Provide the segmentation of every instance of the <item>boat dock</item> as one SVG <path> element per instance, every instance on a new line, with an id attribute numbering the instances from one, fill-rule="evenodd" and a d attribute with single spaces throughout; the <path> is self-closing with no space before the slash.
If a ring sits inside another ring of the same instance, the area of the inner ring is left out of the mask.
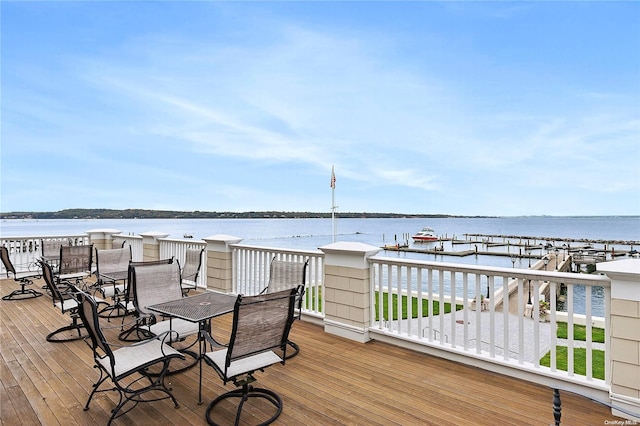
<path id="1" fill-rule="evenodd" d="M 410 252 L 431 255 L 441 255 L 459 257 L 474 255 L 500 256 L 514 258 L 543 259 L 551 253 L 562 251 L 566 255 L 570 255 L 574 264 L 579 267 L 583 265 L 591 265 L 622 256 L 639 257 L 640 253 L 634 248 L 640 246 L 640 241 L 626 240 L 603 240 L 511 235 L 491 234 L 463 234 L 463 239 L 452 236 L 440 236 L 437 241 L 408 243 L 408 233 L 404 244 L 388 244 L 381 248 L 388 251 Z M 456 246 L 468 246 L 456 251 Z M 495 250 L 502 247 L 506 250 Z"/>
<path id="2" fill-rule="evenodd" d="M 438 247 L 432 248 L 421 248 L 413 246 L 403 245 L 385 245 L 382 249 L 389 251 L 396 251 L 417 253 L 426 254 L 442 255 L 463 257 L 471 255 L 486 255 L 510 257 L 523 258 L 541 259 L 544 255 L 533 254 L 513 253 L 503 252 L 487 251 L 474 249 L 455 251 Z"/>
<path id="3" fill-rule="evenodd" d="M 550 243 L 556 242 L 571 243 L 584 243 L 588 245 L 598 244 L 607 245 L 619 245 L 636 246 L 640 245 L 640 241 L 626 240 L 607 240 L 585 239 L 565 238 L 551 237 L 506 235 L 486 234 L 471 234 L 467 233 L 462 235 L 468 239 L 464 241 L 469 241 L 469 239 L 478 238 L 486 238 L 491 240 L 495 238 L 506 240 L 534 241 L 531 245 L 536 245 L 538 241 Z M 474 242 L 481 242 L 484 240 L 477 240 Z"/>

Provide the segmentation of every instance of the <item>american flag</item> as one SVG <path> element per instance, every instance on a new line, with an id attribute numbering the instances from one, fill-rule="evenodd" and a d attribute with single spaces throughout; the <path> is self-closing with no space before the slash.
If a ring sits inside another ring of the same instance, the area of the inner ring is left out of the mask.
<path id="1" fill-rule="evenodd" d="M 331 179 L 330 186 L 331 188 L 335 188 L 336 179 L 333 166 L 332 167 Z"/>

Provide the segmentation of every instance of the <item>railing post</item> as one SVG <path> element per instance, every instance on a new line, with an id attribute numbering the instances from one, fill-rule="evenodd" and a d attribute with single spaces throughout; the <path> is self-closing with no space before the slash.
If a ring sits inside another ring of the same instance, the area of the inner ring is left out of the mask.
<path id="1" fill-rule="evenodd" d="M 208 289 L 228 293 L 233 292 L 233 273 L 233 251 L 230 245 L 242 242 L 241 238 L 228 235 L 218 234 L 203 239 L 207 244 L 206 254 L 207 258 L 207 276 L 206 281 Z"/>
<path id="2" fill-rule="evenodd" d="M 93 229 L 85 232 L 89 235 L 90 243 L 94 244 L 94 249 L 99 250 L 112 248 L 113 235 L 121 233 L 121 231 L 114 229 Z"/>
<path id="3" fill-rule="evenodd" d="M 337 242 L 318 248 L 325 253 L 324 266 L 324 295 L 325 313 L 324 326 L 326 332 L 334 334 L 364 343 L 369 340 L 370 312 L 371 295 L 370 290 L 370 270 L 368 258 L 380 252 L 381 248 L 361 243 L 351 242 Z"/>
<path id="4" fill-rule="evenodd" d="M 143 261 L 153 261 L 160 260 L 160 244 L 159 239 L 166 238 L 169 234 L 158 232 L 152 232 L 154 231 L 139 234 L 143 237 Z"/>
<path id="5" fill-rule="evenodd" d="M 597 270 L 606 274 L 611 280 L 611 309 L 609 321 L 610 327 L 610 355 L 607 368 L 610 372 L 611 383 L 610 394 L 612 404 L 632 413 L 639 413 L 637 417 L 612 408 L 612 414 L 635 421 L 640 421 L 640 259 L 626 259 L 596 264 Z"/>

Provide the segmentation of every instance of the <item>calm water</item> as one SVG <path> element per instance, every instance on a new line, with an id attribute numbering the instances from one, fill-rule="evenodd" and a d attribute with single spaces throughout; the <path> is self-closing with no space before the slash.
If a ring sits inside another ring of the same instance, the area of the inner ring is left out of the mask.
<path id="1" fill-rule="evenodd" d="M 70 219 L 66 220 L 5 220 L 0 223 L 0 237 L 81 234 L 92 229 L 116 229 L 125 234 L 138 234 L 151 231 L 165 232 L 172 238 L 183 238 L 184 234 L 192 235 L 195 240 L 218 234 L 225 234 L 240 237 L 247 244 L 280 248 L 305 249 L 312 250 L 332 242 L 331 219 L 88 219 Z M 409 236 L 425 226 L 433 227 L 437 235 L 463 239 L 465 234 L 484 234 L 604 240 L 640 241 L 640 216 L 608 217 L 538 217 L 477 218 L 405 219 L 337 219 L 337 241 L 348 241 L 361 242 L 377 246 L 410 240 Z M 452 257 L 448 256 L 390 252 L 386 255 L 429 260 L 439 260 L 449 262 L 509 267 L 513 266 L 509 257 L 485 256 Z M 517 260 L 516 267 L 529 267 L 527 259 Z M 471 248 L 465 245 L 453 247 L 449 244 L 445 249 L 464 250 Z M 416 247 L 433 248 L 436 243 L 421 243 Z"/>
<path id="2" fill-rule="evenodd" d="M 337 219 L 337 241 L 361 242 L 376 246 L 408 242 L 413 246 L 409 236 L 426 226 L 432 227 L 437 235 L 464 239 L 464 234 L 514 235 L 520 236 L 604 240 L 640 241 L 640 216 L 606 217 L 536 217 L 475 218 L 407 219 Z M 81 234 L 93 229 L 116 229 L 125 234 L 138 234 L 152 231 L 165 232 L 172 238 L 183 238 L 183 234 L 191 234 L 195 240 L 218 234 L 225 234 L 240 237 L 247 244 L 270 247 L 312 250 L 332 242 L 331 219 L 100 219 L 70 219 L 66 220 L 5 220 L 0 223 L 0 236 L 4 238 L 14 236 L 47 236 Z M 518 259 L 514 265 L 508 256 L 471 255 L 463 257 L 412 253 L 382 252 L 383 255 L 406 258 L 492 266 L 528 268 L 529 259 Z M 445 250 L 466 250 L 472 248 L 468 245 L 454 246 L 446 242 Z M 432 248 L 438 243 L 420 243 L 417 247 Z M 626 250 L 638 247 L 620 246 Z M 594 306 L 601 304 L 594 298 Z M 503 247 L 495 250 L 507 250 Z"/>

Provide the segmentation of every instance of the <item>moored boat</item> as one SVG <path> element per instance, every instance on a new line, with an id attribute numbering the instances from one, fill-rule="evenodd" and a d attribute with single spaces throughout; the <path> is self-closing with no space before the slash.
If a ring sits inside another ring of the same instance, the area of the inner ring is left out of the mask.
<path id="1" fill-rule="evenodd" d="M 412 238 L 415 242 L 432 241 L 437 241 L 438 237 L 435 235 L 435 231 L 431 228 L 430 227 L 426 227 L 414 235 L 413 234 Z"/>

